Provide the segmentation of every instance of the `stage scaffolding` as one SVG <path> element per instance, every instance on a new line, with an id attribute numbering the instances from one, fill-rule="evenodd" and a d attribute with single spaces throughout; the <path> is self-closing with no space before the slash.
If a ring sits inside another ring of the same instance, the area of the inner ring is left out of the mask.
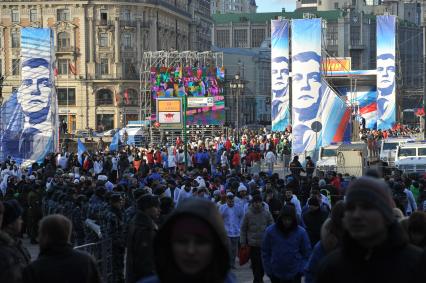
<path id="1" fill-rule="evenodd" d="M 180 52 L 176 51 L 144 51 L 142 61 L 140 68 L 140 120 L 151 121 L 156 112 L 156 106 L 155 101 L 151 95 L 151 90 L 150 71 L 152 67 L 181 67 L 190 66 L 194 67 L 201 66 L 223 66 L 223 52 L 203 51 L 205 52 L 187 51 Z M 152 144 L 157 144 L 161 142 L 174 142 L 179 135 L 183 140 L 183 129 L 170 130 L 160 129 L 153 127 L 152 123 L 148 123 L 145 131 L 146 141 Z M 203 138 L 209 138 L 223 132 L 223 126 L 205 125 L 207 126 L 188 126 L 187 131 L 188 137 L 195 139 L 196 137 L 203 136 Z"/>

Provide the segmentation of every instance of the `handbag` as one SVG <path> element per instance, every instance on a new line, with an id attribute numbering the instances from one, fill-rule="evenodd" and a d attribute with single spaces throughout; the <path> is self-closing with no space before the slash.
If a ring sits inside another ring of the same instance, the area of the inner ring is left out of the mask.
<path id="1" fill-rule="evenodd" d="M 251 248 L 249 246 L 245 245 L 246 246 L 241 246 L 238 252 L 239 263 L 240 265 L 241 266 L 245 264 L 249 261 L 250 257 L 250 250 Z"/>

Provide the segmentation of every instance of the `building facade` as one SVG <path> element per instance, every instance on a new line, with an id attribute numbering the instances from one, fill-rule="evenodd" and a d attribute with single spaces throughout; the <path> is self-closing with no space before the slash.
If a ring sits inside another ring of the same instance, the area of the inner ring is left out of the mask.
<path id="1" fill-rule="evenodd" d="M 256 1 L 254 0 L 211 0 L 211 14 L 217 14 L 240 13 L 256 13 L 257 8 Z"/>
<path id="2" fill-rule="evenodd" d="M 70 131 L 90 128 L 100 131 L 121 127 L 131 120 L 138 120 L 140 116 L 139 73 L 144 50 L 195 50 L 202 51 L 211 49 L 211 34 L 210 1 L 206 0 L 191 1 L 187 0 L 149 0 L 133 1 L 92 1 L 88 2 L 72 1 L 42 1 L 38 2 L 24 1 L 17 2 L 7 1 L 0 1 L 0 72 L 5 78 L 3 92 L 5 99 L 20 83 L 20 29 L 26 27 L 37 27 L 52 28 L 54 35 L 57 73 L 56 82 L 60 119 L 66 120 Z"/>

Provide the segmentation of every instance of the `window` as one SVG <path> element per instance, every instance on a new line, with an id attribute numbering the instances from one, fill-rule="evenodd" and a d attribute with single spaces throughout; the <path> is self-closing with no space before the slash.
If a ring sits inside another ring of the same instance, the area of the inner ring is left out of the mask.
<path id="1" fill-rule="evenodd" d="M 124 10 L 123 13 L 123 20 L 126 21 L 130 21 L 131 17 L 131 14 L 129 10 Z"/>
<path id="2" fill-rule="evenodd" d="M 59 59 L 57 60 L 58 64 L 58 74 L 61 75 L 66 75 L 68 74 L 68 70 L 69 60 L 67 59 Z"/>
<path id="3" fill-rule="evenodd" d="M 216 31 L 216 45 L 220 48 L 229 48 L 230 46 L 230 31 L 228 30 L 220 30 Z"/>
<path id="4" fill-rule="evenodd" d="M 334 8 L 337 9 L 339 9 L 339 3 L 337 2 L 334 3 Z"/>
<path id="5" fill-rule="evenodd" d="M 137 78 L 137 74 L 135 68 L 134 64 L 133 66 L 133 62 L 132 58 L 125 58 L 123 62 L 124 63 L 123 65 L 124 73 L 125 77 L 130 79 L 135 78 Z"/>
<path id="6" fill-rule="evenodd" d="M 13 23 L 17 23 L 20 22 L 19 13 L 20 12 L 16 9 L 14 9 L 13 11 L 12 9 L 11 15 L 12 21 Z"/>
<path id="7" fill-rule="evenodd" d="M 17 32 L 12 32 L 11 35 L 11 47 L 14 48 L 19 48 L 20 46 L 20 34 Z"/>
<path id="8" fill-rule="evenodd" d="M 102 89 L 96 92 L 96 105 L 112 105 L 113 103 L 113 94 L 111 90 L 107 89 Z"/>
<path id="9" fill-rule="evenodd" d="M 265 37 L 265 30 L 263 29 L 252 29 L 251 32 L 251 47 L 257 48 L 255 47 L 260 47 L 261 44 Z"/>
<path id="10" fill-rule="evenodd" d="M 96 128 L 103 131 L 109 130 L 114 128 L 114 114 L 97 114 L 96 117 Z"/>
<path id="11" fill-rule="evenodd" d="M 109 63 L 107 58 L 101 58 L 100 63 L 100 69 L 101 75 L 105 75 L 109 74 Z"/>
<path id="12" fill-rule="evenodd" d="M 327 40 L 327 46 L 337 46 L 338 44 L 338 28 L 337 24 L 330 24 L 330 22 L 327 26 L 327 30 L 326 34 Z"/>
<path id="13" fill-rule="evenodd" d="M 59 88 L 57 89 L 58 105 L 72 105 L 70 106 L 76 105 L 76 93 L 75 88 Z"/>
<path id="14" fill-rule="evenodd" d="M 248 47 L 247 36 L 247 30 L 243 29 L 238 29 L 240 30 L 234 30 L 234 46 L 232 47 L 239 48 L 243 48 Z"/>
<path id="15" fill-rule="evenodd" d="M 132 40 L 131 35 L 132 34 L 126 33 L 124 34 L 123 35 L 123 45 L 125 49 L 131 49 L 132 47 Z"/>
<path id="16" fill-rule="evenodd" d="M 398 156 L 404 157 L 408 157 L 412 156 L 410 157 L 416 156 L 416 148 L 400 148 Z"/>
<path id="17" fill-rule="evenodd" d="M 109 40 L 108 33 L 100 33 L 99 38 L 99 46 L 102 47 L 108 47 L 109 43 Z"/>
<path id="18" fill-rule="evenodd" d="M 12 59 L 12 75 L 20 75 L 20 59 Z"/>
<path id="19" fill-rule="evenodd" d="M 30 22 L 34 22 L 38 20 L 37 11 L 37 9 L 31 9 L 30 12 Z"/>
<path id="20" fill-rule="evenodd" d="M 106 25 L 108 20 L 108 10 L 104 9 L 103 8 L 100 12 L 100 24 L 102 25 Z"/>
<path id="21" fill-rule="evenodd" d="M 60 32 L 59 34 L 58 32 L 58 37 L 57 42 L 58 50 L 65 49 L 69 49 L 70 47 L 70 37 L 69 33 L 65 32 Z"/>
<path id="22" fill-rule="evenodd" d="M 70 19 L 70 13 L 68 9 L 58 9 L 57 12 L 57 20 L 60 21 L 69 21 Z"/>

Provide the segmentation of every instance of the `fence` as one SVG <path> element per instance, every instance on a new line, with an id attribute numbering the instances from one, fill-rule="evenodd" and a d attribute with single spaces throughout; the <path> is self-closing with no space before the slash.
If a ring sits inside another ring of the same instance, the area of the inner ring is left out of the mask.
<path id="1" fill-rule="evenodd" d="M 109 237 L 109 239 L 102 239 L 97 242 L 90 243 L 74 247 L 74 249 L 83 252 L 85 252 L 93 256 L 98 266 L 101 276 L 103 282 L 108 283 L 112 283 L 112 241 Z"/>

